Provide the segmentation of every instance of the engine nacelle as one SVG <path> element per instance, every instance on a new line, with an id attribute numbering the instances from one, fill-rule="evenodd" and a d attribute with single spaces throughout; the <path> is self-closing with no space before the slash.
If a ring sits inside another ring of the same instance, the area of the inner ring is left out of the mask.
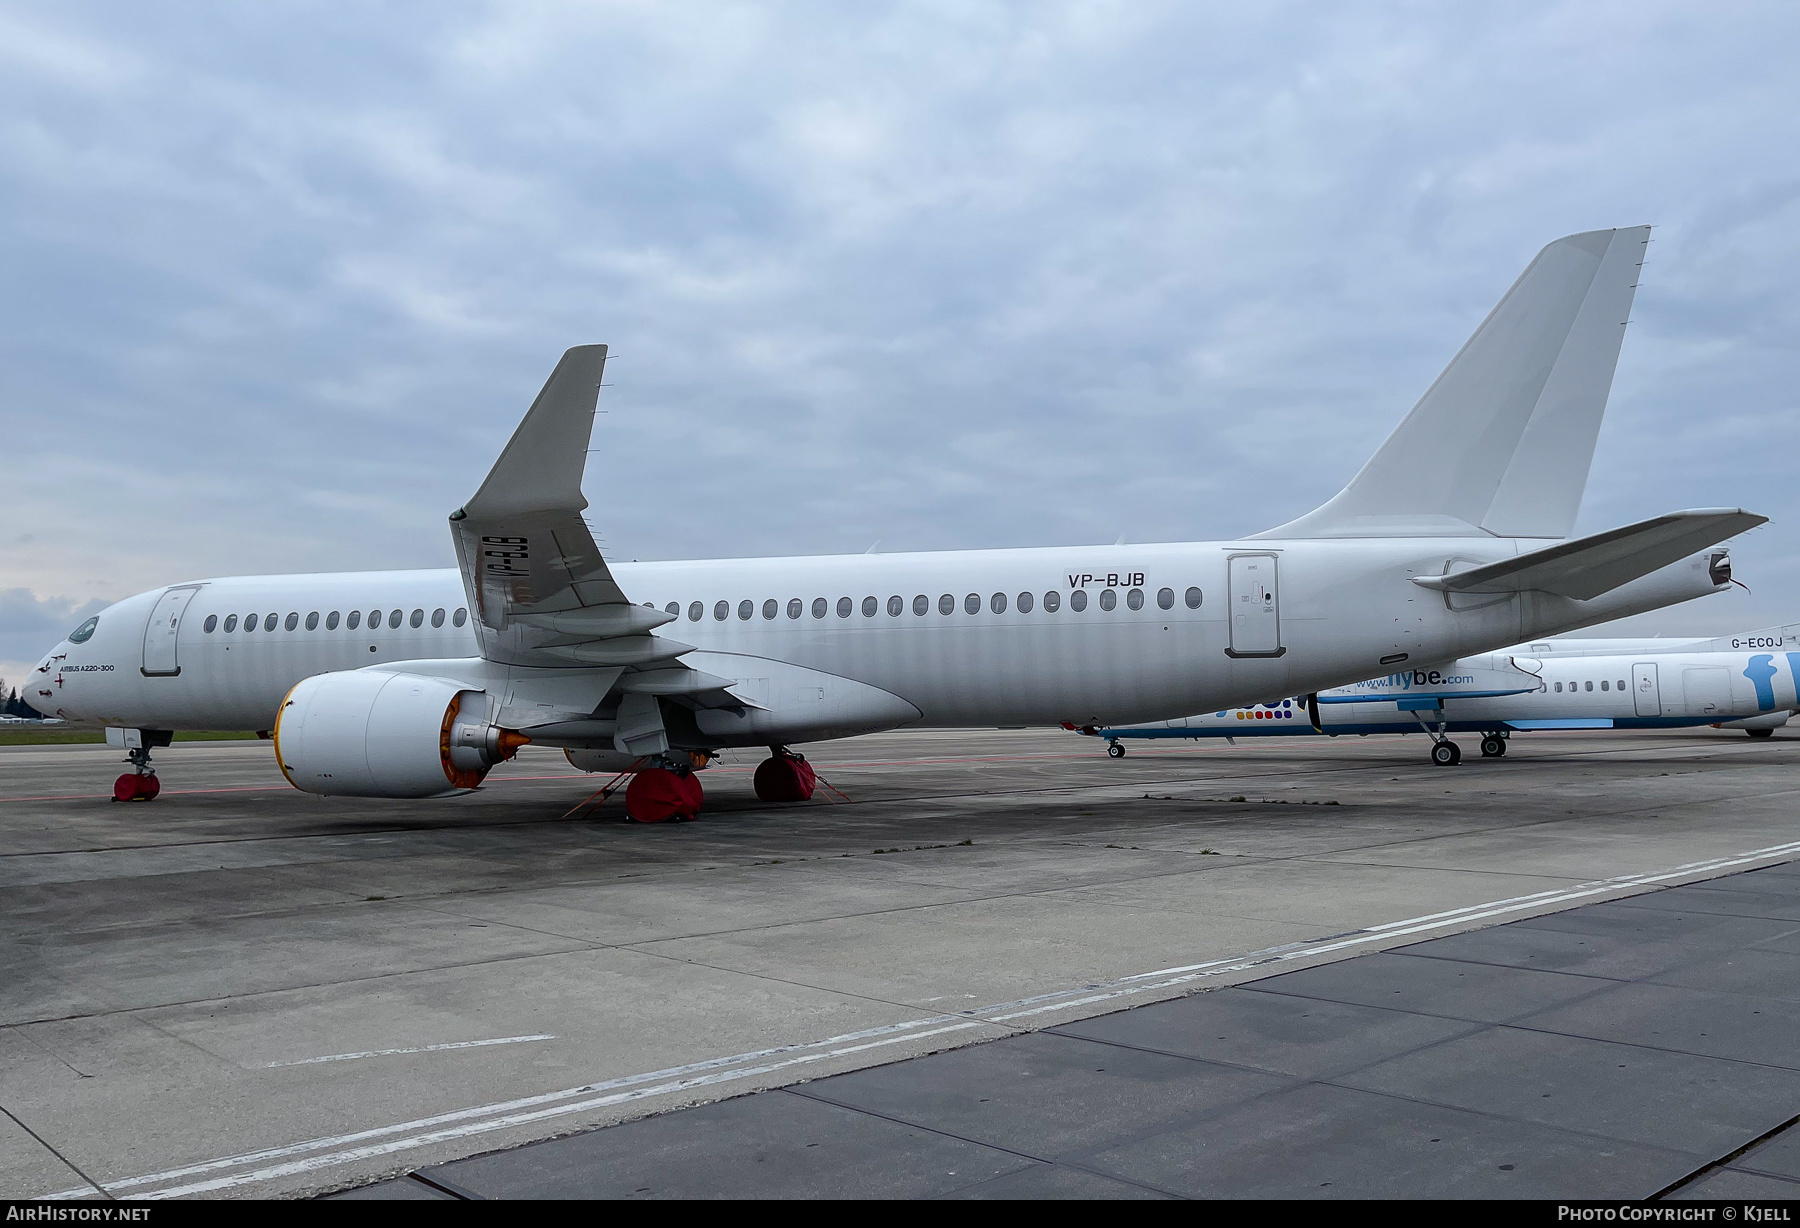
<path id="1" fill-rule="evenodd" d="M 397 798 L 428 798 L 476 788 L 493 765 L 511 756 L 530 739 L 489 724 L 485 692 L 452 679 L 384 670 L 357 670 L 314 675 L 297 684 L 282 702 L 272 734 L 279 766 L 294 787 L 317 794 Z"/>

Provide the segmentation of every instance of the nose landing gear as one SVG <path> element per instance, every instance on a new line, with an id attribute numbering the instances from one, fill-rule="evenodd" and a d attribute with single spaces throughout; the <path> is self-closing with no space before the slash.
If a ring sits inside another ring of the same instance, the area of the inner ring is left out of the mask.
<path id="1" fill-rule="evenodd" d="M 152 800 L 160 793 L 160 783 L 150 762 L 150 747 L 137 747 L 128 750 L 127 759 L 135 769 L 118 777 L 113 788 L 113 800 L 119 802 L 139 800 L 146 801 Z"/>
<path id="2" fill-rule="evenodd" d="M 789 803 L 809 801 L 814 794 L 817 781 L 816 772 L 802 755 L 780 746 L 770 746 L 770 757 L 762 762 L 755 771 L 753 784 L 757 797 L 764 802 Z"/>
<path id="3" fill-rule="evenodd" d="M 1114 739 L 1109 742 L 1107 749 L 1108 756 L 1114 758 L 1123 758 L 1126 754 L 1126 749 L 1119 740 Z"/>

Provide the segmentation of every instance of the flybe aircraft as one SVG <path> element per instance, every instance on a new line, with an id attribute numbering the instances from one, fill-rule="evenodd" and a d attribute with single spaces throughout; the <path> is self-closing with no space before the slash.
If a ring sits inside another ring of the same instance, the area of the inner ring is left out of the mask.
<path id="1" fill-rule="evenodd" d="M 1301 518 L 1238 541 L 609 565 L 583 517 L 582 477 L 607 349 L 595 344 L 567 350 L 478 491 L 448 518 L 458 569 L 218 578 L 175 583 L 122 600 L 81 625 L 40 662 L 28 698 L 40 711 L 111 730 L 133 764 L 114 796 L 155 796 L 149 753 L 181 728 L 269 730 L 280 769 L 296 788 L 320 794 L 423 799 L 471 789 L 524 743 L 558 747 L 585 770 L 634 771 L 625 810 L 640 821 L 693 815 L 702 798 L 693 772 L 721 747 L 769 747 L 756 789 L 766 800 L 803 800 L 814 778 L 794 745 L 899 727 L 1122 725 L 1326 689 L 1419 662 L 1449 660 L 1710 594 L 1730 582 L 1724 540 L 1766 520 L 1737 508 L 1681 511 L 1569 541 L 1649 237 L 1645 227 L 1574 234 L 1544 248 L 1377 453 L 1336 497 Z"/>
<path id="2" fill-rule="evenodd" d="M 1112 728 L 1084 728 L 1081 732 L 1105 738 L 1111 756 L 1123 757 L 1126 741 L 1143 739 L 1428 733 L 1433 761 L 1446 767 L 1460 761 L 1462 751 L 1447 733 L 1480 733 L 1483 756 L 1502 757 L 1514 732 L 1579 729 L 1639 729 L 1710 725 L 1743 730 L 1753 737 L 1768 737 L 1800 707 L 1800 641 L 1792 634 L 1797 626 L 1652 652 L 1628 647 L 1656 641 L 1595 641 L 1595 650 L 1581 653 L 1578 640 L 1561 641 L 1554 652 L 1528 656 L 1528 647 L 1461 659 L 1443 667 L 1404 669 L 1346 687 L 1154 723 Z M 1737 645 L 1751 645 L 1792 651 L 1747 651 Z"/>

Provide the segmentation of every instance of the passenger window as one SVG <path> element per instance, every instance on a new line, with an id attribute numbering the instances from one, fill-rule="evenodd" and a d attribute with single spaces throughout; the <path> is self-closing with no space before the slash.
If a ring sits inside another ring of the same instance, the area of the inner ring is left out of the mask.
<path id="1" fill-rule="evenodd" d="M 930 606 L 929 598 L 923 594 L 918 594 L 912 600 L 912 611 L 917 616 L 924 616 L 929 612 Z"/>
<path id="2" fill-rule="evenodd" d="M 991 612 L 998 614 L 1006 613 L 1007 607 L 1007 597 L 1005 593 L 997 592 L 991 596 L 989 604 Z"/>
<path id="3" fill-rule="evenodd" d="M 244 625 L 244 631 L 247 633 L 258 630 L 260 616 L 255 614 L 245 616 Z"/>
<path id="4" fill-rule="evenodd" d="M 955 600 L 952 594 L 946 593 L 941 595 L 938 601 L 938 608 L 941 615 L 949 615 L 953 613 L 955 609 Z"/>
<path id="5" fill-rule="evenodd" d="M 729 601 L 721 600 L 714 605 L 714 619 L 717 621 L 724 621 L 729 617 L 730 611 Z"/>
<path id="6" fill-rule="evenodd" d="M 326 630 L 335 630 L 339 626 L 340 620 L 339 612 L 335 611 L 331 611 L 326 618 Z"/>
<path id="7" fill-rule="evenodd" d="M 836 612 L 838 617 L 843 618 L 849 618 L 853 611 L 853 603 L 851 598 L 845 596 L 839 598 L 836 603 Z"/>
<path id="8" fill-rule="evenodd" d="M 209 634 L 215 631 L 219 621 L 218 616 L 214 615 L 209 615 L 206 619 L 203 625 L 203 631 Z"/>
<path id="9" fill-rule="evenodd" d="M 274 613 L 270 613 L 264 617 L 263 624 L 263 630 L 266 632 L 271 632 L 276 628 L 278 620 L 278 615 Z"/>
<path id="10" fill-rule="evenodd" d="M 313 631 L 318 629 L 320 615 L 315 611 L 309 613 L 306 618 L 305 624 L 307 631 Z"/>
<path id="11" fill-rule="evenodd" d="M 416 608 L 411 613 L 407 621 L 411 629 L 418 629 L 422 627 L 424 622 L 425 614 L 423 609 Z"/>
<path id="12" fill-rule="evenodd" d="M 664 612 L 673 616 L 679 616 L 681 611 L 680 603 L 671 601 L 664 608 Z"/>
<path id="13" fill-rule="evenodd" d="M 970 593 L 965 596 L 964 603 L 965 612 L 972 615 L 978 613 L 981 607 L 981 600 L 978 593 Z"/>
<path id="14" fill-rule="evenodd" d="M 453 626 L 460 628 L 464 625 L 467 619 L 467 612 L 466 608 L 458 608 L 452 617 Z"/>
<path id="15" fill-rule="evenodd" d="M 694 601 L 688 607 L 687 616 L 690 621 L 700 621 L 704 615 L 704 606 L 702 602 Z"/>
<path id="16" fill-rule="evenodd" d="M 431 624 L 434 629 L 440 628 L 444 625 L 446 614 L 445 608 L 435 608 L 431 616 Z M 674 612 L 672 608 L 670 612 Z"/>
<path id="17" fill-rule="evenodd" d="M 1627 688 L 1625 681 L 1621 679 L 1617 681 L 1616 688 L 1621 691 Z"/>
<path id="18" fill-rule="evenodd" d="M 790 620 L 797 620 L 802 616 L 803 610 L 803 604 L 802 600 L 796 597 L 789 600 L 787 604 L 787 615 Z"/>
<path id="19" fill-rule="evenodd" d="M 357 629 L 360 624 L 361 618 L 361 612 L 352 610 L 348 615 L 345 626 L 351 630 Z"/>
<path id="20" fill-rule="evenodd" d="M 1561 693 L 1563 690 L 1563 683 L 1559 681 L 1554 684 L 1554 689 L 1556 693 Z"/>
<path id="21" fill-rule="evenodd" d="M 1060 609 L 1061 600 L 1059 591 L 1049 590 L 1044 594 L 1043 605 L 1046 612 L 1054 613 Z"/>
<path id="22" fill-rule="evenodd" d="M 238 615 L 232 614 L 226 617 L 224 621 L 224 631 L 228 633 L 236 630 L 238 619 Z"/>
<path id="23" fill-rule="evenodd" d="M 1116 608 L 1117 600 L 1116 592 L 1110 588 L 1102 590 L 1099 600 L 1100 608 L 1104 611 L 1111 611 Z"/>
<path id="24" fill-rule="evenodd" d="M 905 607 L 905 600 L 900 595 L 891 595 L 886 602 L 888 615 L 895 618 L 903 614 Z"/>
<path id="25" fill-rule="evenodd" d="M 779 605 L 776 599 L 770 598 L 764 601 L 762 608 L 762 615 L 765 620 L 772 620 L 776 617 L 779 610 Z"/>
<path id="26" fill-rule="evenodd" d="M 1085 610 L 1088 603 L 1087 595 L 1083 589 L 1076 589 L 1071 592 L 1069 603 L 1071 610 L 1078 612 Z"/>
<path id="27" fill-rule="evenodd" d="M 297 628 L 299 621 L 299 615 L 295 612 L 290 612 L 286 617 L 284 624 L 286 630 L 291 632 Z"/>
<path id="28" fill-rule="evenodd" d="M 872 617 L 877 613 L 879 606 L 878 600 L 873 596 L 866 596 L 861 602 L 862 612 L 865 617 Z"/>
<path id="29" fill-rule="evenodd" d="M 1184 598 L 1188 609 L 1200 609 L 1203 598 L 1202 590 L 1197 587 L 1190 587 L 1186 590 Z"/>
<path id="30" fill-rule="evenodd" d="M 825 617 L 828 611 L 829 605 L 828 600 L 822 597 L 818 597 L 813 600 L 811 609 L 812 615 L 815 619 L 821 619 Z"/>
<path id="31" fill-rule="evenodd" d="M 1600 685 L 1600 689 L 1603 691 L 1609 691 L 1609 680 L 1601 680 Z"/>
<path id="32" fill-rule="evenodd" d="M 1140 588 L 1134 587 L 1128 590 L 1126 597 L 1129 610 L 1142 610 L 1144 603 L 1144 594 Z"/>
<path id="33" fill-rule="evenodd" d="M 1594 687 L 1593 681 L 1590 680 L 1585 683 L 1585 690 L 1590 692 L 1593 691 Z"/>
<path id="34" fill-rule="evenodd" d="M 1158 589 L 1157 600 L 1158 607 L 1164 610 L 1172 609 L 1174 602 L 1173 589 L 1166 587 Z"/>
<path id="35" fill-rule="evenodd" d="M 371 610 L 367 617 L 368 628 L 372 631 L 379 629 L 382 621 L 382 614 L 380 610 Z"/>
<path id="36" fill-rule="evenodd" d="M 403 611 L 399 609 L 395 609 L 389 613 L 387 624 L 390 629 L 398 629 L 404 617 Z"/>
<path id="37" fill-rule="evenodd" d="M 1016 601 L 1018 610 L 1022 613 L 1030 613 L 1034 607 L 1034 598 L 1032 592 L 1026 591 L 1018 594 Z"/>
<path id="38" fill-rule="evenodd" d="M 749 599 L 742 599 L 738 606 L 738 617 L 740 621 L 747 621 L 753 616 L 754 610 L 754 603 Z"/>

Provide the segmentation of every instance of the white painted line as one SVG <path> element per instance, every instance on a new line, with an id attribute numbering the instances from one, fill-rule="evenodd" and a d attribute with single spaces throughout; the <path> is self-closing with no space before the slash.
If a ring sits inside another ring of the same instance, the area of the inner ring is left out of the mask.
<path id="1" fill-rule="evenodd" d="M 1294 943 L 1228 958 L 1163 969 L 993 1005 L 864 1029 L 812 1042 L 790 1044 L 606 1080 L 569 1089 L 463 1109 L 405 1122 L 207 1161 L 103 1184 L 114 1192 L 250 1165 L 262 1167 L 142 1193 L 137 1197 L 163 1199 L 257 1183 L 631 1101 L 744 1079 L 896 1044 L 1193 983 L 1205 978 L 1387 942 L 1398 938 L 1700 874 L 1800 856 L 1799 841 L 1637 874 L 1620 876 L 1385 923 L 1308 942 Z M 80 1197 L 92 1193 L 86 1186 L 40 1196 L 40 1200 Z"/>
<path id="2" fill-rule="evenodd" d="M 108 1190 L 127 1189 L 331 1147 L 500 1112 L 514 1111 L 609 1089 L 682 1076 L 777 1055 L 904 1031 L 945 1020 L 944 1015 L 859 1030 L 809 1043 L 797 1043 L 706 1060 L 487 1105 L 457 1110 L 405 1122 L 204 1161 L 168 1170 L 104 1183 Z M 88 1191 L 86 1186 L 42 1196 L 48 1200 L 84 1196 Z"/>
<path id="3" fill-rule="evenodd" d="M 448 1141 L 638 1099 L 677 1092 L 766 1073 L 901 1042 L 980 1026 L 979 1021 L 963 1021 L 923 1032 L 914 1032 L 857 1045 L 801 1056 L 750 1068 L 721 1072 L 618 1093 L 573 1103 L 479 1121 L 430 1133 L 303 1159 L 252 1171 L 144 1193 L 138 1197 L 160 1200 L 271 1180 L 349 1162 Z"/>
<path id="4" fill-rule="evenodd" d="M 455 1050 L 516 1043 L 543 1041 L 557 1038 L 547 1033 L 488 1039 L 336 1054 L 289 1061 L 268 1063 L 265 1068 L 271 1069 L 352 1060 L 371 1057 Z"/>

